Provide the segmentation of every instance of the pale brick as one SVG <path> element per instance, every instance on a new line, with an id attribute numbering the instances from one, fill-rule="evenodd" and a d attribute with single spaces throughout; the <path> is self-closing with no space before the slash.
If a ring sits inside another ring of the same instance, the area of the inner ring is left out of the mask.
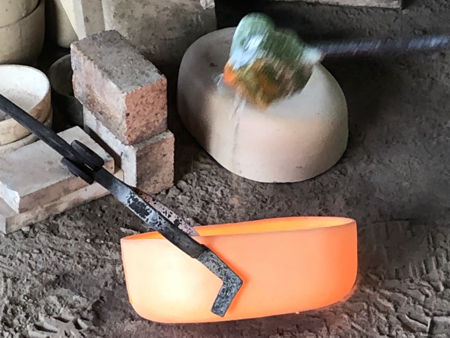
<path id="1" fill-rule="evenodd" d="M 62 156 L 52 149 L 42 141 L 38 141 L 7 154 L 0 158 L 0 198 L 4 200 L 13 211 L 20 213 L 33 209 L 59 199 L 66 195 L 85 187 L 87 183 L 81 179 L 73 176 L 65 166 L 61 162 Z M 114 171 L 114 162 L 111 156 L 96 143 L 80 127 L 74 127 L 57 134 L 70 143 L 74 140 L 79 140 L 89 147 L 105 160 L 105 168 L 110 171 Z"/>
<path id="2" fill-rule="evenodd" d="M 9 233 L 16 231 L 25 226 L 39 222 L 53 215 L 59 214 L 63 212 L 88 202 L 105 196 L 109 194 L 109 192 L 97 183 L 95 183 L 70 193 L 58 199 L 47 204 L 38 206 L 33 209 L 20 213 L 18 213 L 13 210 L 0 198 L 0 232 Z M 115 174 L 117 178 L 122 179 L 124 174 L 120 171 Z"/>
<path id="3" fill-rule="evenodd" d="M 147 193 L 152 194 L 157 193 L 172 186 L 174 178 L 174 136 L 170 131 L 164 132 L 145 141 L 135 145 L 127 145 L 122 143 L 100 120 L 96 119 L 94 115 L 86 109 L 84 109 L 84 119 L 85 127 L 94 139 L 107 149 L 113 156 L 116 160 L 118 165 L 124 172 L 124 182 Z"/>
<path id="4" fill-rule="evenodd" d="M 159 134 L 167 129 L 167 84 L 166 79 L 151 62 L 146 59 L 124 38 L 117 31 L 107 31 L 92 36 L 72 44 L 71 50 L 72 56 L 72 67 L 74 71 L 73 82 L 75 96 L 88 109 L 124 144 L 137 144 L 155 135 Z"/>

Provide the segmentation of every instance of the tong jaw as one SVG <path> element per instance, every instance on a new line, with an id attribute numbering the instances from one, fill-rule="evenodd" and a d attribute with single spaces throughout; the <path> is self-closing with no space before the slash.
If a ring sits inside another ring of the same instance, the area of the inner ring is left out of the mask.
<path id="1" fill-rule="evenodd" d="M 226 265 L 215 253 L 208 249 L 203 252 L 197 259 L 199 261 L 224 282 L 219 291 L 218 295 L 216 298 L 211 311 L 215 314 L 223 317 L 226 313 L 236 295 L 242 286 L 243 283 L 239 276 Z"/>

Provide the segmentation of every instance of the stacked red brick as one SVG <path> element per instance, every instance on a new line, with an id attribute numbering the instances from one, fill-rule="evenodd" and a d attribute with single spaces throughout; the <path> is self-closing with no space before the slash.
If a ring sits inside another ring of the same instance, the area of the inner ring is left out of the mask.
<path id="1" fill-rule="evenodd" d="M 170 187 L 173 183 L 174 136 L 167 128 L 167 81 L 157 68 L 121 35 L 115 31 L 105 31 L 71 44 L 74 94 L 84 106 L 84 124 L 91 134 L 115 153 L 116 160 L 123 170 L 125 182 L 149 194 L 155 193 Z"/>

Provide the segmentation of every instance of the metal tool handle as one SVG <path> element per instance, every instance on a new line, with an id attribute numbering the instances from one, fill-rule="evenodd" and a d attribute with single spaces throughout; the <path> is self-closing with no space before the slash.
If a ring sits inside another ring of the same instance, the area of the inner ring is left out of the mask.
<path id="1" fill-rule="evenodd" d="M 174 245 L 193 258 L 199 261 L 224 282 L 212 307 L 212 312 L 220 316 L 224 316 L 242 285 L 242 281 L 232 269 L 207 247 L 199 243 L 172 223 L 147 203 L 130 187 L 103 168 L 103 160 L 94 152 L 82 143 L 75 141 L 70 145 L 53 131 L 45 126 L 5 97 L 0 94 L 0 109 L 10 116 L 39 137 L 43 141 L 64 157 L 62 163 L 66 165 L 73 174 L 80 177 L 90 184 L 96 181 L 108 190 L 121 202 L 146 223 L 150 228 L 159 232 Z"/>
<path id="2" fill-rule="evenodd" d="M 313 44 L 310 46 L 319 50 L 322 54 L 322 58 L 335 58 L 356 56 L 363 55 L 388 54 L 405 53 L 424 51 L 435 51 L 439 50 L 450 49 L 450 35 L 430 35 L 419 37 L 396 39 L 380 39 L 358 40 L 353 40 L 338 42 L 326 42 Z"/>

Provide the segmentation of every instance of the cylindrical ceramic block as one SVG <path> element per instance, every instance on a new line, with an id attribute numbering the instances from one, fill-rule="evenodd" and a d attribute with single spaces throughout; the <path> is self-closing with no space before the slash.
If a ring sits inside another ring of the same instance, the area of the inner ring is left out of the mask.
<path id="1" fill-rule="evenodd" d="M 20 20 L 32 12 L 37 6 L 39 0 L 0 0 L 0 27 L 8 25 L 16 22 Z"/>
<path id="2" fill-rule="evenodd" d="M 0 93 L 6 97 L 40 121 L 43 122 L 47 119 L 51 110 L 51 102 L 50 85 L 48 80 L 44 73 L 32 67 L 17 65 L 0 65 Z M 0 145 L 5 145 L 14 142 L 23 138 L 30 134 L 30 131 L 8 116 L 4 112 L 0 112 Z"/>
<path id="3" fill-rule="evenodd" d="M 228 28 L 205 35 L 194 43 L 186 52 L 180 68 L 178 87 L 178 111 L 183 122 L 190 132 L 211 156 L 227 169 L 240 176 L 260 182 L 293 182 L 306 180 L 325 172 L 339 160 L 346 148 L 348 136 L 348 115 L 345 97 L 338 83 L 328 71 L 320 64 L 314 67 L 312 75 L 304 89 L 290 97 L 276 102 L 264 110 L 239 99 L 233 90 L 221 82 L 221 75 L 229 54 L 234 28 Z"/>
<path id="4" fill-rule="evenodd" d="M 45 0 L 40 0 L 40 2 L 36 9 L 27 16 L 16 22 L 10 24 L 6 26 L 0 27 L 0 64 L 30 64 L 35 62 L 41 51 L 43 46 L 45 31 Z"/>
<path id="5" fill-rule="evenodd" d="M 78 40 L 77 34 L 76 34 L 68 15 L 64 6 L 64 2 L 68 2 L 68 0 L 47 0 L 47 19 L 49 32 L 49 36 L 60 46 L 64 48 L 69 48 L 71 43 Z"/>

